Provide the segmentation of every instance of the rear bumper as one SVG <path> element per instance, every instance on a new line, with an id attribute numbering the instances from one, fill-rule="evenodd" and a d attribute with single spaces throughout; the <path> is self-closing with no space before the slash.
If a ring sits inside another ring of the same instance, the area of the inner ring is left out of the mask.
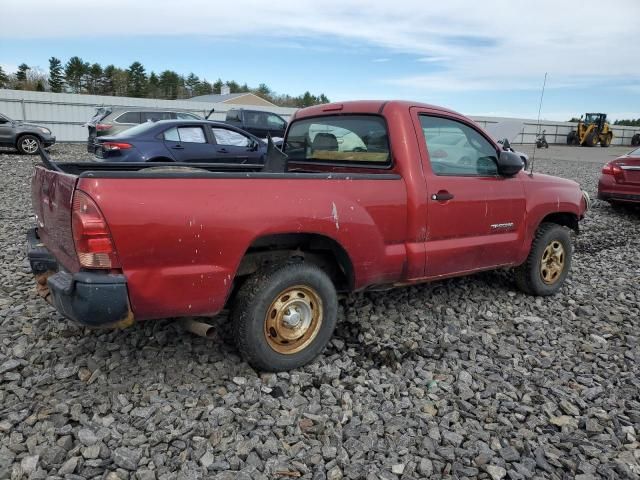
<path id="1" fill-rule="evenodd" d="M 73 274 L 60 269 L 56 260 L 39 241 L 36 229 L 32 229 L 27 233 L 28 257 L 33 272 L 37 279 L 39 293 L 45 298 L 64 316 L 78 323 L 93 327 L 124 327 L 133 323 L 134 319 L 129 303 L 126 279 L 122 274 L 111 274 L 104 272 L 79 272 Z"/>
<path id="2" fill-rule="evenodd" d="M 632 194 L 612 192 L 608 192 L 598 191 L 598 199 L 610 202 L 619 202 L 640 203 L 640 194 Z"/>
<path id="3" fill-rule="evenodd" d="M 598 199 L 610 202 L 617 202 L 640 203 L 640 186 L 631 184 L 618 183 L 612 175 L 606 175 L 602 174 L 600 178 L 598 186 Z"/>

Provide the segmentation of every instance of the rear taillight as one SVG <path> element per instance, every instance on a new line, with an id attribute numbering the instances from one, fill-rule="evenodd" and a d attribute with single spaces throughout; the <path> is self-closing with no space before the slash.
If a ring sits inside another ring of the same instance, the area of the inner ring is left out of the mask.
<path id="1" fill-rule="evenodd" d="M 107 124 L 97 123 L 95 127 L 97 131 L 106 131 L 112 128 L 113 125 L 111 124 Z"/>
<path id="2" fill-rule="evenodd" d="M 107 151 L 116 151 L 129 149 L 133 146 L 131 144 L 122 142 L 104 142 L 102 143 L 101 144 L 102 148 Z"/>
<path id="3" fill-rule="evenodd" d="M 609 163 L 603 167 L 602 172 L 603 174 L 612 175 L 618 175 L 622 173 L 622 170 L 618 165 Z"/>
<path id="4" fill-rule="evenodd" d="M 75 246 L 79 261 L 82 267 L 98 269 L 104 269 L 119 268 L 119 263 L 108 226 L 96 203 L 84 192 L 76 190 L 73 197 L 72 220 L 72 227 Z"/>

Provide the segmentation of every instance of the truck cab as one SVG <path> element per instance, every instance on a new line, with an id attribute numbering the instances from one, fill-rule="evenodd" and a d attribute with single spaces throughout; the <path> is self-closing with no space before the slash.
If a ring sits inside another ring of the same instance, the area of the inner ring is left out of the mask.
<path id="1" fill-rule="evenodd" d="M 226 113 L 225 122 L 242 129 L 262 139 L 266 139 L 269 136 L 280 139 L 284 137 L 287 126 L 287 122 L 279 115 L 271 112 L 255 110 L 241 109 L 232 109 Z"/>

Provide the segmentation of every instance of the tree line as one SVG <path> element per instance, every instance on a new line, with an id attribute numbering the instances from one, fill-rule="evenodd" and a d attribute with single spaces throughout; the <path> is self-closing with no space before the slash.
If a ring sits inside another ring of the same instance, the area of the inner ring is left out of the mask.
<path id="1" fill-rule="evenodd" d="M 158 73 L 152 71 L 148 73 L 143 65 L 138 60 L 125 69 L 117 67 L 111 64 L 104 67 L 98 63 L 90 63 L 77 56 L 73 56 L 65 64 L 55 56 L 49 59 L 49 71 L 45 72 L 38 68 L 23 63 L 19 65 L 16 72 L 10 73 L 4 72 L 0 65 L 0 88 L 5 88 L 23 90 L 60 92 L 162 99 L 183 99 L 205 94 L 220 93 L 223 86 L 228 86 L 231 93 L 253 93 L 279 106 L 300 108 L 330 102 L 324 94 L 314 95 L 308 91 L 301 95 L 295 96 L 276 93 L 263 82 L 253 89 L 245 83 L 241 84 L 233 80 L 224 81 L 220 78 L 212 83 L 190 72 L 186 77 L 168 69 Z"/>

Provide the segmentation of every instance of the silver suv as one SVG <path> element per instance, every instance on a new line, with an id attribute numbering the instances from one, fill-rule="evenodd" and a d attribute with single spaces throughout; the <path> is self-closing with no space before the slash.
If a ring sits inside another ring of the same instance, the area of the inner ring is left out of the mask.
<path id="1" fill-rule="evenodd" d="M 196 120 L 203 120 L 200 116 L 189 112 L 147 108 L 105 107 L 97 107 L 94 115 L 89 122 L 85 124 L 88 129 L 87 151 L 94 154 L 96 150 L 96 137 L 113 135 L 128 129 L 136 125 L 150 121 L 154 122 L 161 120 L 177 119 Z"/>
<path id="2" fill-rule="evenodd" d="M 38 125 L 14 120 L 0 113 L 0 146 L 15 147 L 20 153 L 32 155 L 38 153 L 40 144 L 47 148 L 56 142 L 56 138 L 48 128 Z"/>

